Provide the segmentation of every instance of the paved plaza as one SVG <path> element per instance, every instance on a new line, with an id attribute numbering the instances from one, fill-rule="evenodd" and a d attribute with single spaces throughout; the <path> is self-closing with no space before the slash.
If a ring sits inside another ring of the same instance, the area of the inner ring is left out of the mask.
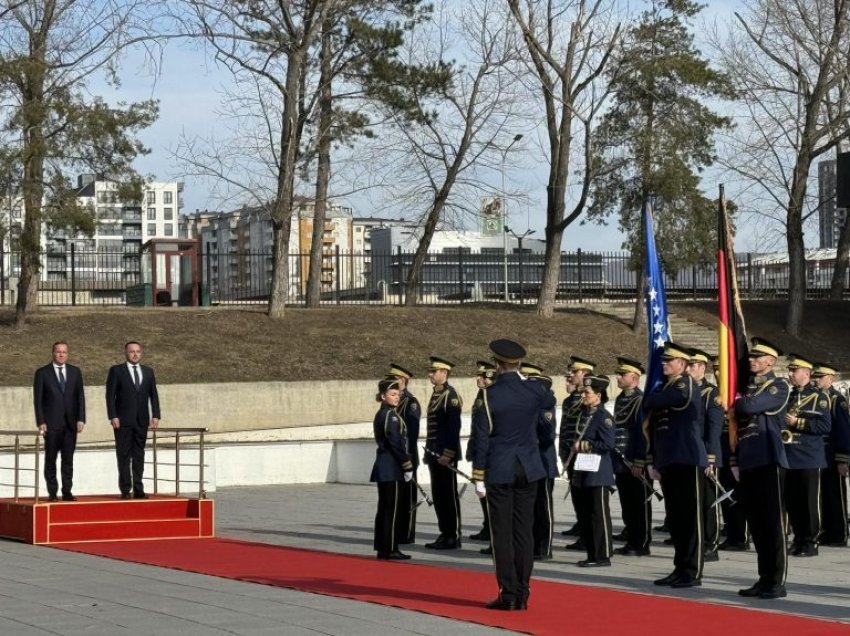
<path id="1" fill-rule="evenodd" d="M 0 541 L 0 635 L 152 634 L 209 635 L 228 634 L 284 634 L 385 635 L 450 633 L 463 636 L 506 632 L 409 611 L 260 585 L 110 560 L 48 548 Z M 375 487 L 331 484 L 227 488 L 215 493 L 218 536 L 268 543 L 372 556 L 372 528 L 376 499 Z M 791 558 L 787 600 L 745 602 L 735 592 L 755 580 L 755 553 L 722 553 L 720 562 L 706 564 L 703 588 L 663 591 L 675 597 L 779 611 L 850 622 L 850 549 L 822 548 L 819 558 Z M 615 557 L 613 567 L 587 571 L 574 565 L 584 555 L 563 550 L 566 539 L 556 538 L 555 560 L 535 565 L 535 577 L 572 583 L 595 585 L 648 594 L 660 593 L 650 582 L 672 570 L 672 548 L 663 544 L 661 534 L 653 544 L 651 557 Z M 460 551 L 434 553 L 421 547 L 437 535 L 433 510 L 420 507 L 417 545 L 405 547 L 417 563 L 440 562 L 450 566 L 492 571 L 490 559 L 477 553 L 484 544 L 466 541 Z M 464 536 L 480 529 L 481 510 L 470 487 L 463 498 Z M 562 498 L 564 484 L 556 485 L 556 517 L 561 531 L 572 519 Z M 612 500 L 615 533 L 621 527 L 615 496 Z M 495 579 L 492 590 L 482 590 L 482 602 L 496 595 Z M 656 507 L 656 523 L 663 513 Z"/>

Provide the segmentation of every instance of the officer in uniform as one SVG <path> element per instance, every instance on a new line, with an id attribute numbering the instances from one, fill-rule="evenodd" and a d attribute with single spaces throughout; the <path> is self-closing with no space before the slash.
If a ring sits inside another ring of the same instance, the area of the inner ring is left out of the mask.
<path id="1" fill-rule="evenodd" d="M 378 383 L 377 399 L 381 404 L 373 423 L 373 431 L 376 444 L 376 456 L 369 481 L 378 483 L 378 505 L 375 519 L 374 546 L 378 559 L 405 560 L 411 557 L 399 551 L 397 541 L 399 534 L 397 526 L 399 508 L 403 506 L 402 488 L 405 483 L 413 480 L 413 465 L 408 454 L 407 437 L 404 423 L 396 411 L 400 397 L 400 389 L 397 381 L 391 378 L 386 378 Z"/>
<path id="2" fill-rule="evenodd" d="M 553 406 L 541 410 L 537 424 L 537 437 L 539 450 L 546 474 L 544 478 L 538 481 L 538 486 L 534 512 L 533 532 L 534 536 L 534 560 L 552 560 L 552 545 L 554 525 L 553 507 L 553 492 L 555 479 L 559 474 L 555 447 L 556 425 L 556 403 L 554 394 L 551 389 L 552 385 L 552 378 L 541 373 L 536 375 L 528 374 L 528 380 L 540 382 L 545 390 L 551 395 Z"/>
<path id="3" fill-rule="evenodd" d="M 606 410 L 608 379 L 601 376 L 584 376 L 583 402 L 586 407 L 579 425 L 579 435 L 573 446 L 574 452 L 599 455 L 599 465 L 597 471 L 574 470 L 572 480 L 573 489 L 576 493 L 577 511 L 583 541 L 587 548 L 587 558 L 576 563 L 580 567 L 593 567 L 610 566 L 610 558 L 612 551 L 612 524 L 609 506 L 609 488 L 615 483 L 611 455 L 615 444 L 614 421 L 610 413 Z"/>
<path id="4" fill-rule="evenodd" d="M 825 449 L 828 466 L 821 474 L 822 509 L 822 534 L 820 538 L 821 545 L 836 547 L 846 547 L 848 538 L 847 511 L 847 477 L 850 460 L 850 414 L 848 414 L 848 402 L 844 395 L 833 386 L 837 372 L 832 365 L 825 363 L 816 363 L 813 371 L 812 377 L 818 388 L 829 396 L 832 426 L 830 435 L 825 438 Z"/>
<path id="5" fill-rule="evenodd" d="M 478 409 L 483 408 L 483 390 L 495 381 L 495 365 L 486 361 L 477 361 L 476 382 L 479 390 L 473 403 L 471 413 L 473 421 Z M 490 542 L 490 532 L 486 501 L 486 497 L 480 499 L 483 516 L 483 527 L 478 533 L 472 534 L 469 538 L 473 540 Z M 470 433 L 465 455 L 466 461 L 472 462 L 475 448 L 475 432 L 473 428 Z M 491 546 L 479 550 L 483 554 L 492 554 Z"/>
<path id="6" fill-rule="evenodd" d="M 786 407 L 790 393 L 789 382 L 776 377 L 772 369 L 782 351 L 764 339 L 753 338 L 749 353 L 751 377 L 746 394 L 736 400 L 734 407 L 738 425 L 736 439 L 732 439 L 731 472 L 740 482 L 736 491 L 740 494 L 738 505 L 744 508 L 758 558 L 758 581 L 751 587 L 739 590 L 740 596 L 772 599 L 786 596 L 787 554 L 785 531 L 784 478 L 787 467 L 786 446 L 782 443 L 781 432 L 785 426 Z"/>
<path id="7" fill-rule="evenodd" d="M 426 548 L 444 550 L 461 548 L 461 513 L 456 474 L 451 468 L 456 468 L 460 450 L 460 435 L 462 402 L 460 397 L 452 386 L 448 384 L 449 375 L 454 364 L 444 359 L 431 356 L 430 361 L 429 378 L 433 385 L 433 392 L 428 405 L 426 450 L 425 461 L 429 468 L 433 500 L 440 533 L 436 541 L 426 544 Z"/>
<path id="8" fill-rule="evenodd" d="M 421 409 L 418 401 L 409 390 L 409 381 L 413 376 L 411 372 L 396 363 L 391 363 L 387 377 L 396 380 L 399 386 L 401 393 L 399 404 L 396 410 L 406 425 L 408 452 L 413 464 L 413 479 L 403 485 L 401 503 L 398 512 L 399 516 L 397 526 L 399 533 L 398 544 L 411 544 L 415 542 L 416 508 L 418 497 L 416 482 L 419 463 L 418 443 Z"/>
<path id="9" fill-rule="evenodd" d="M 700 586 L 703 567 L 703 512 L 702 501 L 704 472 L 708 464 L 703 438 L 704 432 L 704 410 L 696 383 L 685 372 L 690 356 L 685 347 L 667 341 L 662 354 L 662 366 L 666 381 L 647 396 L 643 405 L 649 412 L 647 436 L 649 448 L 646 459 L 647 471 L 651 479 L 660 480 L 667 504 L 668 524 L 674 547 L 674 571 L 669 575 L 653 582 L 657 585 L 665 585 L 677 588 Z"/>
<path id="10" fill-rule="evenodd" d="M 596 366 L 594 362 L 575 356 L 571 356 L 568 361 L 568 368 L 565 376 L 567 396 L 562 403 L 562 415 L 559 434 L 558 451 L 564 469 L 570 479 L 572 475 L 572 459 L 570 459 L 570 450 L 576 436 L 576 429 L 584 408 L 582 402 L 583 379 L 587 374 L 592 374 Z M 578 540 L 566 546 L 567 549 L 583 551 L 587 548 L 582 541 L 578 520 L 575 525 L 561 534 L 568 535 L 578 535 Z M 571 500 L 575 510 L 575 502 L 574 495 L 571 489 Z"/>
<path id="11" fill-rule="evenodd" d="M 745 506 L 738 501 L 733 501 L 727 498 L 721 503 L 723 520 L 726 537 L 718 546 L 718 550 L 737 551 L 746 551 L 750 549 L 749 530 L 746 519 Z M 730 419 L 725 416 L 720 441 L 722 464 L 719 465 L 718 480 L 725 490 L 729 491 L 737 488 L 738 482 L 732 470 L 732 449 L 730 443 L 730 437 L 736 434 L 730 430 Z M 730 414 L 733 420 L 734 415 Z"/>
<path id="12" fill-rule="evenodd" d="M 642 461 L 646 454 L 645 441 L 641 427 L 643 393 L 639 387 L 641 375 L 646 371 L 638 361 L 622 356 L 617 358 L 617 384 L 621 391 L 616 398 L 614 409 L 615 443 L 614 461 L 615 479 L 622 511 L 626 545 L 613 551 L 617 554 L 629 556 L 645 556 L 650 554 L 652 510 L 649 491 L 640 477 L 643 466 Z"/>
<path id="13" fill-rule="evenodd" d="M 721 437 L 725 420 L 725 412 L 720 401 L 718 388 L 706 380 L 707 367 L 712 364 L 711 356 L 704 351 L 697 349 L 689 349 L 690 357 L 688 368 L 688 373 L 697 384 L 704 410 L 704 430 L 703 439 L 706 450 L 708 464 L 703 482 L 704 554 L 704 561 L 719 561 L 717 552 L 720 541 L 720 506 L 715 505 L 719 492 L 716 469 L 722 465 Z"/>
<path id="14" fill-rule="evenodd" d="M 818 538 L 820 534 L 820 473 L 827 465 L 823 436 L 828 436 L 831 428 L 830 405 L 829 396 L 811 384 L 812 362 L 796 354 L 788 354 L 788 367 L 791 392 L 788 404 L 783 439 L 786 443 L 788 470 L 785 479 L 785 502 L 790 524 L 794 537 L 790 550 L 792 556 L 809 557 L 818 555 Z"/>
<path id="15" fill-rule="evenodd" d="M 540 411 L 555 407 L 555 399 L 540 382 L 529 381 L 518 373 L 518 364 L 525 355 L 524 347 L 515 342 L 501 338 L 489 344 L 498 368 L 498 381 L 484 390 L 483 407 L 477 411 L 473 423 L 476 439 L 475 454 L 473 460 L 473 478 L 476 483 L 476 494 L 480 497 L 487 497 L 494 561 L 500 596 L 486 605 L 490 610 L 520 610 L 528 608 L 529 582 L 533 567 L 533 513 L 538 481 L 546 476 L 538 446 L 536 431 Z"/>

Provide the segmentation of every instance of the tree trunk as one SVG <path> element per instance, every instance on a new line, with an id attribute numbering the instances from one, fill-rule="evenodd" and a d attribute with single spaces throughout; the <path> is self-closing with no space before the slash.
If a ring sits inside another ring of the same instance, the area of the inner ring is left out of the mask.
<path id="1" fill-rule="evenodd" d="M 310 250 L 306 306 L 313 308 L 320 306 L 321 296 L 321 284 L 324 246 L 323 239 L 326 216 L 330 175 L 333 113 L 331 67 L 332 62 L 331 39 L 332 21 L 327 16 L 323 25 L 320 64 L 319 111 L 318 132 L 317 175 L 312 234 Z M 334 275 L 339 276 L 341 272 L 337 271 Z"/>
<path id="2" fill-rule="evenodd" d="M 418 243 L 411 268 L 405 281 L 405 294 L 404 305 L 408 307 L 416 306 L 418 302 L 420 279 L 422 269 L 438 222 L 448 196 L 450 186 L 445 183 L 433 204 L 428 214 L 421 238 Z"/>
<path id="3" fill-rule="evenodd" d="M 842 300 L 845 288 L 845 278 L 850 258 L 850 219 L 845 219 L 840 232 L 838 242 L 836 248 L 836 259 L 831 282 L 830 299 L 835 300 Z M 850 210 L 847 210 L 847 214 L 850 215 Z"/>
<path id="4" fill-rule="evenodd" d="M 294 190 L 294 175 L 299 143 L 299 123 L 301 87 L 301 77 L 304 71 L 305 49 L 295 48 L 289 54 L 287 66 L 286 89 L 282 122 L 280 164 L 278 172 L 277 195 L 271 211 L 271 218 L 273 226 L 273 267 L 272 284 L 269 297 L 268 316 L 273 319 L 283 319 L 285 312 L 285 305 L 288 298 L 290 271 L 288 249 L 291 231 L 292 206 Z"/>
<path id="5" fill-rule="evenodd" d="M 551 318 L 554 314 L 554 310 L 560 276 L 561 254 L 561 244 L 563 232 L 555 228 L 552 232 L 547 224 L 546 233 L 546 242 L 544 258 L 544 266 L 538 300 L 537 314 L 546 318 Z"/>
<path id="6" fill-rule="evenodd" d="M 791 335 L 799 338 L 801 335 L 806 294 L 806 271 L 805 252 L 802 225 L 802 203 L 805 199 L 807 183 L 807 177 L 811 162 L 810 154 L 804 150 L 800 151 L 795 169 L 789 200 L 786 227 L 789 262 L 789 279 L 788 296 L 789 300 L 786 318 L 786 331 Z"/>

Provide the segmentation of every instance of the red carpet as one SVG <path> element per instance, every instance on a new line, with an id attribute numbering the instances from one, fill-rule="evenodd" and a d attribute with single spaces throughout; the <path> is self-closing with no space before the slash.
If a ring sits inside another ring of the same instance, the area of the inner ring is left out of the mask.
<path id="1" fill-rule="evenodd" d="M 677 633 L 689 629 L 702 634 L 740 633 L 803 636 L 825 636 L 850 633 L 849 625 L 788 615 L 548 581 L 533 581 L 530 608 L 525 612 L 497 612 L 485 610 L 481 605 L 498 594 L 492 573 L 396 562 L 225 539 L 185 539 L 178 540 L 96 543 L 54 546 L 71 551 L 280 587 L 386 605 L 510 630 L 545 635 L 603 636 Z M 779 609 L 784 601 L 758 601 L 762 607 Z"/>

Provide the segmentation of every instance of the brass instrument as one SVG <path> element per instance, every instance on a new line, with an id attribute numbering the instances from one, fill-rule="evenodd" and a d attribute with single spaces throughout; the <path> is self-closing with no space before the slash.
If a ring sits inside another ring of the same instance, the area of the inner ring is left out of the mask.
<path id="1" fill-rule="evenodd" d="M 781 440 L 783 444 L 793 444 L 794 433 L 788 428 L 783 428 L 780 433 Z"/>
<path id="2" fill-rule="evenodd" d="M 794 437 L 797 431 L 788 427 L 787 426 L 780 430 L 780 437 L 783 444 L 799 444 L 799 441 L 795 441 Z M 801 410 L 797 404 L 796 404 L 787 409 L 787 414 L 797 417 L 805 415 L 814 416 L 819 416 L 822 414 L 815 410 Z"/>

